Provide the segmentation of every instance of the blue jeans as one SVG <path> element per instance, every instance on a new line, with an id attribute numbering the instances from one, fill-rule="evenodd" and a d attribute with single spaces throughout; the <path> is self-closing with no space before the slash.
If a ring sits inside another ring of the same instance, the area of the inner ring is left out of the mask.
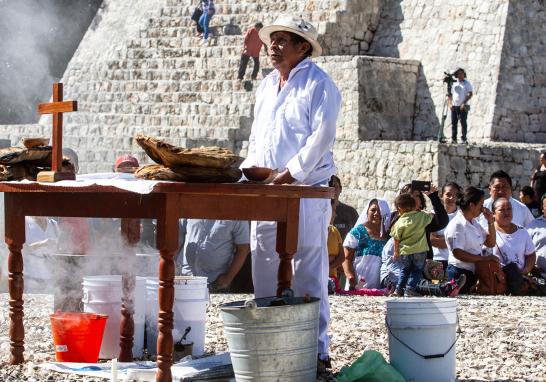
<path id="1" fill-rule="evenodd" d="M 408 255 L 400 255 L 400 261 L 402 265 L 401 271 L 396 290 L 400 292 L 405 289 L 415 291 L 420 280 L 421 280 L 423 271 L 425 264 L 427 253 L 425 252 Z"/>
<path id="2" fill-rule="evenodd" d="M 205 13 L 203 13 L 200 18 L 199 20 L 199 24 L 203 30 L 204 35 L 204 39 L 208 39 L 209 31 L 209 24 L 213 14 Z"/>

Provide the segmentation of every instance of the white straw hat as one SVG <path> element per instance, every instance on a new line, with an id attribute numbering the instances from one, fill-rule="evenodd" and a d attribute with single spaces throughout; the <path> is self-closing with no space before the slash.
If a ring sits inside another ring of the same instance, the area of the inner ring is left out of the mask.
<path id="1" fill-rule="evenodd" d="M 318 33 L 315 27 L 302 19 L 297 19 L 292 16 L 285 15 L 277 18 L 273 24 L 263 27 L 259 32 L 260 39 L 268 46 L 271 44 L 270 35 L 275 32 L 282 31 L 291 32 L 300 36 L 312 45 L 312 57 L 319 57 L 322 53 L 322 49 L 317 40 Z"/>

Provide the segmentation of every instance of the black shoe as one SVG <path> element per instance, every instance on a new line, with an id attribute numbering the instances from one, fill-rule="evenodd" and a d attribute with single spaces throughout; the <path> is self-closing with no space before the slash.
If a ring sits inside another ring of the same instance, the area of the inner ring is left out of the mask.
<path id="1" fill-rule="evenodd" d="M 331 359 L 330 357 L 326 357 L 328 358 L 324 360 L 319 357 L 321 356 L 318 356 L 317 363 L 317 375 L 323 374 L 327 372 L 325 371 L 332 369 Z"/>
<path id="2" fill-rule="evenodd" d="M 457 139 L 453 139 L 452 137 L 451 143 L 453 144 L 457 144 Z"/>

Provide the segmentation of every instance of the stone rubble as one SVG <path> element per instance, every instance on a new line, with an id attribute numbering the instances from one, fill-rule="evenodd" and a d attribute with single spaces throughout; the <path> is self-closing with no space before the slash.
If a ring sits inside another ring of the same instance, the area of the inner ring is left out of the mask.
<path id="1" fill-rule="evenodd" d="M 543 381 L 546 376 L 546 328 L 543 321 L 546 310 L 546 299 L 538 297 L 474 296 L 458 297 L 461 334 L 457 344 L 457 377 L 460 382 L 481 381 Z M 8 294 L 0 294 L 0 381 L 12 382 L 27 381 L 37 382 L 70 381 L 94 381 L 87 377 L 77 377 L 47 372 L 37 367 L 39 363 L 55 360 L 48 316 L 52 309 L 53 300 L 51 295 L 25 295 L 25 353 L 26 361 L 23 365 L 13 366 L 8 365 L 9 353 L 8 326 Z M 366 350 L 373 349 L 381 352 L 388 361 L 388 346 L 387 333 L 384 322 L 385 298 L 377 297 L 363 297 L 331 296 L 331 354 L 335 373 L 343 366 L 351 363 Z M 219 313 L 219 306 L 224 302 L 247 299 L 249 295 L 213 295 L 207 315 L 206 350 L 210 352 L 228 350 Z M 318 381 L 335 381 L 332 375 L 323 377 Z"/>

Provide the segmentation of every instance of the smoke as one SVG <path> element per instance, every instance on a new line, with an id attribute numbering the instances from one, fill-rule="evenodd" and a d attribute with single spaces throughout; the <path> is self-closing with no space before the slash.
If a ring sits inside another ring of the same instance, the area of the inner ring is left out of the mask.
<path id="1" fill-rule="evenodd" d="M 0 0 L 0 57 L 0 124 L 21 124 L 38 122 L 39 116 L 36 111 L 38 103 L 47 101 L 51 95 L 51 85 L 62 77 L 65 69 L 102 1 L 103 0 Z"/>

